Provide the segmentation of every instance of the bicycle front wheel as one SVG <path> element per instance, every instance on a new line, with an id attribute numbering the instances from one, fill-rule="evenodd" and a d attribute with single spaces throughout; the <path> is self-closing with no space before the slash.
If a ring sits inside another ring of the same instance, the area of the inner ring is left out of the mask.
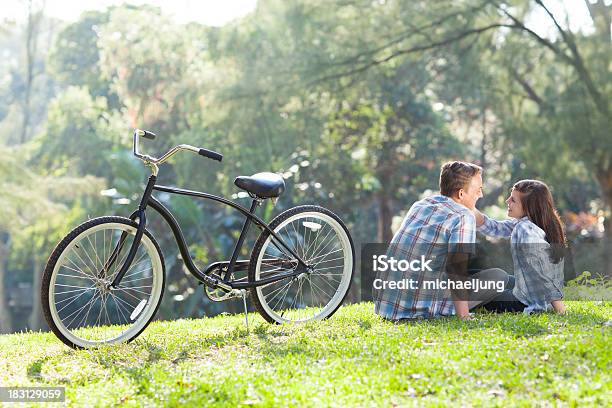
<path id="1" fill-rule="evenodd" d="M 271 229 L 298 255 L 310 266 L 310 271 L 269 284 L 252 288 L 250 292 L 255 305 L 260 314 L 270 323 L 297 323 L 328 318 L 340 307 L 349 290 L 354 270 L 354 246 L 348 230 L 339 217 L 332 212 L 319 206 L 308 205 L 292 208 L 282 213 L 270 223 Z M 249 280 L 253 282 L 277 275 L 293 272 L 298 263 L 294 256 L 268 232 L 264 230 L 253 248 L 249 268 Z"/>
<path id="2" fill-rule="evenodd" d="M 137 222 L 121 217 L 100 217 L 86 222 L 73 230 L 60 242 L 51 255 L 44 271 L 42 286 L 42 305 L 44 314 L 49 326 L 59 339 L 69 346 L 75 348 L 86 348 L 108 343 L 129 342 L 138 336 L 154 317 L 162 298 L 165 280 L 163 256 L 158 245 L 149 232 L 145 230 L 133 261 L 117 288 L 108 287 L 126 259 L 138 227 Z"/>

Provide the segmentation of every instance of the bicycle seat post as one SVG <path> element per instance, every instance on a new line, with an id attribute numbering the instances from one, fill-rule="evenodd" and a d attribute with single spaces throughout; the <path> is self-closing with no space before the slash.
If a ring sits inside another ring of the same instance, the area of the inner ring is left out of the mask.
<path id="1" fill-rule="evenodd" d="M 230 260 L 228 264 L 227 271 L 229 276 L 233 273 L 236 262 L 241 248 L 243 244 L 247 234 L 249 230 L 250 225 L 252 222 L 251 218 L 247 217 L 245 221 L 241 230 L 240 235 L 236 243 Z M 254 197 L 249 210 L 252 215 L 255 212 L 256 208 L 262 201 L 261 199 Z"/>

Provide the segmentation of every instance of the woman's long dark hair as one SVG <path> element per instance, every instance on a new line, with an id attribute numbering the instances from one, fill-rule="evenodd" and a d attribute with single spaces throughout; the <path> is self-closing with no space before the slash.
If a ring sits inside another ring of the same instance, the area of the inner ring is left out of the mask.
<path id="1" fill-rule="evenodd" d="M 566 245 L 566 238 L 561 220 L 554 206 L 554 201 L 549 188 L 545 183 L 535 180 L 521 180 L 514 185 L 513 189 L 517 190 L 520 194 L 522 207 L 529 219 L 544 231 L 546 235 L 545 239 L 551 246 L 551 258 L 554 263 L 558 263 L 564 256 Z"/>

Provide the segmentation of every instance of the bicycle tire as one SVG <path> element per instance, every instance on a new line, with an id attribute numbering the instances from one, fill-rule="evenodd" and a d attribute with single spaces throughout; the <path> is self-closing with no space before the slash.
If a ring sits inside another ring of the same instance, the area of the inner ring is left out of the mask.
<path id="1" fill-rule="evenodd" d="M 295 221 L 302 220 L 302 224 L 309 223 L 314 225 L 315 223 L 309 219 L 327 222 L 342 241 L 342 248 L 346 264 L 341 265 L 342 275 L 337 292 L 331 298 L 319 314 L 314 313 L 311 318 L 291 320 L 283 315 L 276 313 L 266 299 L 262 286 L 250 288 L 250 296 L 257 310 L 267 322 L 280 324 L 292 322 L 296 323 L 305 321 L 326 319 L 332 316 L 343 303 L 350 289 L 355 267 L 355 252 L 353 242 L 347 227 L 338 216 L 331 211 L 319 206 L 311 205 L 304 205 L 289 209 L 274 218 L 269 227 L 277 233 L 282 233 L 283 228 Z M 269 247 L 272 242 L 271 234 L 265 229 L 260 235 L 253 248 L 250 259 L 248 276 L 249 282 L 256 282 L 261 274 L 261 270 L 264 254 L 261 253 L 265 246 Z M 311 291 L 310 295 L 313 303 L 315 298 L 313 284 L 314 275 L 304 276 L 306 280 L 311 280 L 310 285 Z M 304 297 L 302 292 L 302 304 L 305 305 Z M 300 293 L 294 296 L 300 297 Z M 305 235 L 310 234 L 307 230 Z M 297 254 L 308 256 L 308 254 Z M 308 283 L 302 285 L 307 287 Z M 301 291 L 301 287 L 297 290 Z"/>
<path id="2" fill-rule="evenodd" d="M 44 316 L 50 329 L 63 343 L 72 348 L 77 349 L 89 348 L 98 344 L 105 344 L 117 341 L 105 341 L 99 342 L 79 341 L 77 336 L 72 336 L 61 321 L 57 321 L 59 314 L 53 312 L 54 307 L 51 303 L 50 293 L 51 285 L 54 276 L 54 272 L 58 273 L 60 266 L 56 269 L 57 262 L 71 244 L 77 245 L 76 239 L 96 227 L 107 225 L 125 225 L 132 231 L 138 228 L 138 224 L 128 218 L 113 216 L 105 216 L 89 220 L 76 227 L 61 240 L 51 254 L 44 270 L 41 288 L 41 302 Z M 157 242 L 150 232 L 145 229 L 139 249 L 144 245 L 150 245 L 149 250 L 153 249 L 158 259 L 151 259 L 160 270 L 156 271 L 152 266 L 152 279 L 158 279 L 159 293 L 155 295 L 154 304 L 146 305 L 141 309 L 150 315 L 138 324 L 141 326 L 127 337 L 121 339 L 121 342 L 130 342 L 140 335 L 154 318 L 162 301 L 165 285 L 165 264 L 162 252 Z M 159 278 L 153 275 L 160 272 Z"/>

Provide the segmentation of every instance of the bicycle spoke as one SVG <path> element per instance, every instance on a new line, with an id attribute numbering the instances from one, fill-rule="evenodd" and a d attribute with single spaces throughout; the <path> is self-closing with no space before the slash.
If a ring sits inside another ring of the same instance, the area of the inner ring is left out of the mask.
<path id="1" fill-rule="evenodd" d="M 333 232 L 333 228 L 326 224 L 321 227 L 321 229 L 316 232 L 316 238 L 310 246 L 307 251 L 310 254 L 315 254 L 318 249 L 325 242 L 329 236 L 329 234 Z M 327 233 L 326 231 L 327 228 Z M 325 235 L 324 234 L 325 231 Z"/>
<path id="2" fill-rule="evenodd" d="M 328 282 L 329 281 L 321 276 L 318 276 L 319 279 L 324 282 L 334 291 L 336 290 L 336 288 Z"/>
<path id="3" fill-rule="evenodd" d="M 276 292 L 276 294 L 271 298 L 266 300 L 270 303 L 275 299 L 281 294 L 283 293 L 286 288 L 288 291 L 292 283 L 292 281 L 289 281 L 289 282 L 277 290 L 274 291 L 269 294 Z"/>
<path id="4" fill-rule="evenodd" d="M 311 291 L 313 302 L 311 303 L 315 304 L 316 303 L 315 300 L 317 298 L 315 295 L 316 292 L 315 291 L 312 284 L 311 276 L 309 276 L 307 277 L 310 287 L 311 287 Z M 320 307 L 321 305 L 320 301 L 317 305 L 318 306 Z"/>
<path id="5" fill-rule="evenodd" d="M 93 278 L 95 278 L 95 274 L 87 273 L 81 269 L 79 267 L 74 261 L 67 256 L 67 260 L 72 263 L 77 270 L 74 271 L 78 271 L 87 276 L 89 276 Z M 76 251 L 73 251 L 76 256 L 83 262 L 82 260 Z M 90 268 L 84 263 L 85 267 L 88 269 Z M 61 266 L 67 267 L 65 264 Z"/>
<path id="6" fill-rule="evenodd" d="M 297 254 L 301 257 L 303 257 L 303 253 L 300 253 L 299 246 L 299 239 L 300 235 L 296 229 L 294 223 L 291 223 L 292 228 L 295 234 L 295 246 L 294 246 L 296 254 Z"/>
<path id="7" fill-rule="evenodd" d="M 336 261 L 337 260 L 344 259 L 344 257 L 339 257 L 329 260 L 321 261 L 315 264 L 313 267 L 316 269 L 316 267 L 320 264 L 324 264 L 328 262 Z"/>
<path id="8" fill-rule="evenodd" d="M 97 262 L 94 263 L 94 266 L 96 270 L 98 270 L 98 266 L 99 262 L 101 265 L 100 268 L 100 270 L 103 265 L 101 263 L 99 258 L 97 252 L 97 248 L 94 244 L 93 245 L 89 236 L 86 236 L 86 238 L 90 246 L 93 250 L 94 256 Z M 96 234 L 94 232 L 94 241 L 95 239 Z"/>
<path id="9" fill-rule="evenodd" d="M 276 304 L 275 303 L 274 309 L 277 309 L 278 306 L 283 304 L 287 294 L 288 294 L 290 289 L 293 282 L 290 282 L 289 286 L 288 286 L 286 291 L 285 291 L 283 296 L 279 298 L 279 299 Z"/>
<path id="10" fill-rule="evenodd" d="M 318 255 L 322 253 L 329 245 L 329 244 L 334 242 L 333 238 L 335 237 L 333 235 L 328 242 L 323 246 L 313 253 L 311 260 L 319 257 Z"/>
<path id="11" fill-rule="evenodd" d="M 118 301 L 118 297 L 115 295 L 111 293 L 110 294 L 120 315 L 125 319 L 126 323 L 130 322 L 129 321 L 126 317 L 120 304 Z M 119 324 L 121 324 L 121 321 L 119 321 Z M 126 313 L 128 312 L 126 309 Z"/>
<path id="12" fill-rule="evenodd" d="M 93 270 L 95 276 L 96 274 L 97 276 L 97 269 L 96 264 L 90 256 L 88 251 L 85 251 L 84 245 L 82 246 L 84 247 L 78 247 L 80 249 L 84 252 L 85 252 L 86 257 L 87 257 L 93 266 L 92 272 Z M 85 238 L 87 239 L 90 237 L 86 236 Z M 74 246 L 77 247 L 76 245 Z M 84 240 L 83 243 L 84 244 Z"/>
<path id="13" fill-rule="evenodd" d="M 81 296 L 81 295 L 85 293 L 80 293 L 82 294 L 76 294 L 65 299 L 60 300 L 55 302 L 56 307 L 60 305 L 62 303 L 70 300 Z"/>
<path id="14" fill-rule="evenodd" d="M 143 277 L 141 278 L 136 278 L 131 280 L 127 280 L 127 281 L 122 279 L 121 283 L 123 284 L 130 283 L 138 281 L 147 279 L 151 279 L 151 277 Z M 149 270 L 153 268 L 151 268 L 146 269 Z"/>
<path id="15" fill-rule="evenodd" d="M 317 256 L 313 258 L 310 258 L 307 262 L 309 263 L 316 259 L 323 257 L 328 256 L 333 253 L 339 252 L 344 250 L 341 248 L 340 249 L 334 250 L 322 255 Z"/>
<path id="16" fill-rule="evenodd" d="M 57 292 L 54 294 L 59 295 L 69 293 L 71 293 L 85 291 L 90 290 L 87 288 L 80 288 L 82 289 L 70 290 L 61 292 Z"/>
<path id="17" fill-rule="evenodd" d="M 310 281 L 320 292 L 321 292 L 328 296 L 331 299 L 332 296 L 329 296 L 329 295 L 326 291 L 322 289 L 317 285 L 313 282 L 312 277 Z"/>
<path id="18" fill-rule="evenodd" d="M 79 312 L 89 305 L 90 305 L 90 303 L 95 301 L 95 292 L 94 294 L 89 301 L 83 306 L 81 308 L 77 309 L 63 319 L 67 320 L 74 315 L 73 319 L 67 324 L 66 323 L 66 327 L 70 327 L 70 326 L 78 316 L 78 312 Z"/>
<path id="19" fill-rule="evenodd" d="M 131 291 L 147 296 L 149 295 L 149 293 L 136 289 L 126 287 L 118 289 L 118 290 L 124 293 L 132 295 L 127 291 Z"/>
<path id="20" fill-rule="evenodd" d="M 117 291 L 120 291 L 125 294 L 139 301 L 141 300 L 141 299 L 134 295 L 128 292 L 124 289 L 122 289 L 118 288 Z"/>
<path id="21" fill-rule="evenodd" d="M 289 281 L 289 282 L 282 286 L 268 293 L 266 296 L 269 296 L 273 294 L 273 293 L 277 293 L 277 295 L 279 291 L 281 291 L 291 284 L 291 281 Z M 271 283 L 271 284 L 263 286 L 263 287 L 267 287 L 271 285 L 274 285 L 274 283 Z M 271 299 L 268 300 L 273 300 L 276 296 L 276 295 Z"/>

